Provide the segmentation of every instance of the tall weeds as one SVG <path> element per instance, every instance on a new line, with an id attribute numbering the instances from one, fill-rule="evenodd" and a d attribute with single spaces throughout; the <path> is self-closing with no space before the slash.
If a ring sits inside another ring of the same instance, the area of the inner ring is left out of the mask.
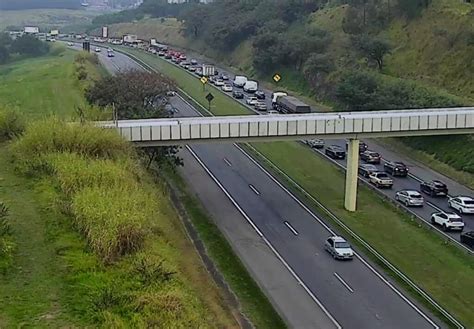
<path id="1" fill-rule="evenodd" d="M 11 109 L 6 107 L 0 107 L 0 142 L 2 142 L 20 136 L 23 132 L 25 128 L 25 122 L 23 118 L 20 113 L 16 110 Z"/>

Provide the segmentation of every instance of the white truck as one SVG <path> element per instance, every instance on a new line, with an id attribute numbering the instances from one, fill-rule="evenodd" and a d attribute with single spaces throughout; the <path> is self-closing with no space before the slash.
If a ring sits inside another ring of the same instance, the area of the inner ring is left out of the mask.
<path id="1" fill-rule="evenodd" d="M 243 76 L 235 76 L 234 81 L 233 79 L 233 84 L 234 86 L 239 88 L 243 88 L 247 81 L 247 77 Z"/>
<path id="2" fill-rule="evenodd" d="M 215 69 L 214 65 L 210 64 L 202 64 L 202 69 L 201 74 L 202 76 L 211 77 L 215 75 Z"/>
<path id="3" fill-rule="evenodd" d="M 251 93 L 255 93 L 258 89 L 258 83 L 257 81 L 247 80 L 243 87 L 243 90 L 246 92 Z"/>

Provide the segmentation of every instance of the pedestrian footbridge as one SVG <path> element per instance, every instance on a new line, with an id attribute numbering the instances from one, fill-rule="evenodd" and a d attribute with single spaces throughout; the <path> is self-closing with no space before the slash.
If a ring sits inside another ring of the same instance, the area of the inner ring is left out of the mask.
<path id="1" fill-rule="evenodd" d="M 348 138 L 345 198 L 345 208 L 350 211 L 356 211 L 356 199 L 358 174 L 359 138 L 439 135 L 460 134 L 474 134 L 474 107 L 464 107 L 462 108 L 448 108 L 403 110 L 327 113 L 316 113 L 292 115 L 260 115 L 182 118 L 138 120 L 123 120 L 98 123 L 101 127 L 115 129 L 127 140 L 141 147 L 213 142 L 236 142 L 290 140 L 296 140 L 316 138 L 331 139 Z"/>
<path id="2" fill-rule="evenodd" d="M 113 122 L 101 122 L 100 126 L 116 129 L 127 140 L 135 143 L 139 146 L 149 146 L 172 145 L 209 142 L 238 142 L 284 140 L 295 140 L 313 138 L 337 139 L 342 138 L 362 138 L 462 134 L 474 133 L 474 107 L 457 108 L 352 112 L 328 113 L 316 113 L 292 115 L 259 115 L 212 117 L 198 117 L 163 119 L 131 120 L 121 120 Z"/>

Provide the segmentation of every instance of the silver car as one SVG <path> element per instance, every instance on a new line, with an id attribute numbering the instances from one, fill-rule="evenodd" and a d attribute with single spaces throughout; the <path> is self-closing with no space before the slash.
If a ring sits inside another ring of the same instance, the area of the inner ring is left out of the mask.
<path id="1" fill-rule="evenodd" d="M 399 201 L 404 204 L 408 207 L 413 206 L 423 206 L 424 200 L 423 196 L 418 191 L 412 190 L 403 190 L 396 192 L 395 199 Z"/>
<path id="2" fill-rule="evenodd" d="M 330 236 L 325 242 L 324 248 L 336 259 L 352 259 L 354 255 L 354 253 L 350 245 L 346 240 L 339 236 Z"/>
<path id="3" fill-rule="evenodd" d="M 312 139 L 307 141 L 307 145 L 313 148 L 323 148 L 325 144 L 324 140 L 320 139 Z"/>

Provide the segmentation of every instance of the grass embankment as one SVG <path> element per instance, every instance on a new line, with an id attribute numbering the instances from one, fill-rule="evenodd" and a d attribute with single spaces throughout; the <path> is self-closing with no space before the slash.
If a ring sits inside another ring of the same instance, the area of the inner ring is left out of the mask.
<path id="1" fill-rule="evenodd" d="M 237 325 L 230 309 L 207 272 L 185 232 L 163 186 L 143 171 L 135 151 L 114 134 L 86 126 L 70 126 L 56 119 L 49 119 L 30 124 L 24 136 L 10 146 L 4 142 L 0 146 L 0 198 L 9 208 L 8 221 L 12 232 L 8 238 L 15 248 L 9 260 L 0 255 L 4 273 L 0 281 L 0 327 L 30 326 L 35 327 L 147 327 L 154 326 L 179 328 L 216 327 L 236 327 Z M 63 77 L 64 93 L 57 92 L 57 97 L 81 96 L 71 62 L 62 62 L 60 58 L 49 57 L 38 60 L 48 66 L 60 61 L 70 73 Z M 0 110 L 0 140 L 10 138 L 23 128 L 15 112 Z M 51 82 L 51 75 L 41 81 L 50 88 L 31 89 L 29 104 L 31 112 L 44 96 L 54 93 L 57 84 Z M 49 110 L 37 105 L 33 117 L 53 112 L 66 117 L 74 116 L 74 107 L 62 108 L 66 101 L 62 99 L 52 103 Z M 34 67 L 24 61 L 31 75 L 36 77 Z M 14 98 L 16 88 L 4 88 L 10 91 L 9 97 Z M 27 87 L 31 81 L 22 79 Z M 37 65 L 36 70 L 41 72 L 43 68 Z"/>
<path id="2" fill-rule="evenodd" d="M 353 230 L 385 256 L 390 261 L 430 294 L 442 305 L 469 327 L 474 325 L 474 316 L 470 309 L 474 300 L 471 292 L 474 288 L 474 281 L 470 279 L 474 274 L 474 263 L 472 257 L 445 243 L 443 239 L 411 219 L 405 214 L 398 211 L 390 204 L 384 201 L 374 192 L 363 186 L 359 189 L 358 210 L 355 214 L 343 210 L 344 176 L 337 167 L 297 143 L 289 142 L 252 144 L 253 146 L 337 215 Z M 166 74 L 174 73 L 173 77 L 182 88 L 202 105 L 206 107 L 206 101 L 202 96 L 199 80 L 184 72 L 178 74 L 179 69 L 161 59 L 136 51 L 131 51 L 135 55 Z M 221 106 L 211 108 L 215 115 L 223 115 L 230 113 L 242 113 L 242 106 L 225 96 L 215 94 L 216 98 L 220 97 Z"/>
<path id="3" fill-rule="evenodd" d="M 31 9 L 27 10 L 12 10 L 0 11 L 0 32 L 8 27 L 14 27 L 21 31 L 24 26 L 39 26 L 42 31 L 48 31 L 54 28 L 61 28 L 61 32 L 64 32 L 64 26 L 80 25 L 85 26 L 91 23 L 93 18 L 102 13 L 97 11 L 83 10 L 57 9 Z"/>
<path id="4" fill-rule="evenodd" d="M 146 327 L 156 325 L 179 328 L 200 327 L 231 327 L 236 325 L 216 288 L 211 282 L 192 246 L 186 239 L 185 234 L 162 186 L 156 184 L 142 169 L 135 151 L 114 133 L 87 126 L 72 126 L 55 119 L 48 119 L 30 125 L 23 136 L 9 147 L 2 146 L 2 175 L 5 181 L 2 196 L 11 205 L 12 221 L 15 241 L 18 245 L 18 253 L 14 255 L 14 265 L 0 285 L 2 305 L 1 319 L 5 326 L 15 326 L 25 322 L 32 325 L 55 326 L 60 324 Z M 33 180 L 17 177 L 9 162 L 12 156 L 17 170 Z M 31 293 L 33 298 L 24 298 Z"/>
<path id="5" fill-rule="evenodd" d="M 51 114 L 57 115 L 63 117 L 72 114 L 76 107 L 86 105 L 80 85 L 82 84 L 77 80 L 74 58 L 78 52 L 67 50 L 59 54 L 51 54 L 47 56 L 38 58 L 22 60 L 5 65 L 0 65 L 0 77 L 2 81 L 0 85 L 0 105 L 7 105 L 13 107 L 18 107 L 24 115 L 32 118 L 36 118 Z M 98 71 L 89 66 L 87 71 L 93 75 L 98 75 Z"/>

